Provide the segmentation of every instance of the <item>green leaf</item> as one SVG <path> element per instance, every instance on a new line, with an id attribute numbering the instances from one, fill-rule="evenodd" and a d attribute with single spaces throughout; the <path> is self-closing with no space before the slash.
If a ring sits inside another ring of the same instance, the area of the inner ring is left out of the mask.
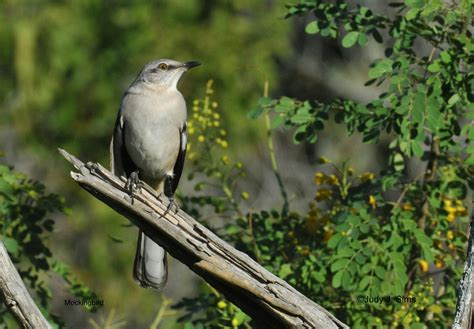
<path id="1" fill-rule="evenodd" d="M 447 52 L 449 51 L 444 51 L 440 53 L 440 57 L 442 61 L 446 63 L 450 63 L 452 59 L 449 53 Z"/>
<path id="2" fill-rule="evenodd" d="M 333 263 L 332 263 L 331 267 L 331 271 L 333 272 L 337 272 L 342 269 L 346 267 L 348 265 L 349 261 L 349 259 L 347 258 L 342 258 L 344 259 L 340 259 Z"/>
<path id="3" fill-rule="evenodd" d="M 273 100 L 271 98 L 267 97 L 261 97 L 258 101 L 258 105 L 259 105 L 263 107 L 271 105 Z"/>
<path id="4" fill-rule="evenodd" d="M 298 144 L 303 141 L 306 135 L 306 131 L 307 127 L 306 125 L 303 125 L 296 129 L 293 135 L 293 143 Z"/>
<path id="5" fill-rule="evenodd" d="M 406 5 L 413 8 L 423 8 L 425 4 L 425 1 L 423 0 L 406 0 L 404 1 L 405 5 Z"/>
<path id="6" fill-rule="evenodd" d="M 365 288 L 369 285 L 371 278 L 370 276 L 364 276 L 360 282 L 359 285 L 359 290 L 361 291 L 365 290 Z"/>
<path id="7" fill-rule="evenodd" d="M 366 33 L 360 32 L 358 38 L 358 40 L 357 41 L 360 46 L 364 46 L 367 45 L 368 41 L 368 37 Z"/>
<path id="8" fill-rule="evenodd" d="M 441 68 L 437 62 L 436 61 L 432 63 L 427 67 L 427 68 L 429 72 L 434 73 L 439 72 Z"/>
<path id="9" fill-rule="evenodd" d="M 290 264 L 283 264 L 280 269 L 278 275 L 280 278 L 284 279 L 289 275 L 293 273 L 292 269 Z"/>
<path id="10" fill-rule="evenodd" d="M 333 235 L 328 242 L 328 247 L 332 249 L 334 249 L 338 244 L 341 240 L 342 239 L 342 235 L 340 233 L 336 233 L 338 234 Z"/>
<path id="11" fill-rule="evenodd" d="M 415 18 L 416 18 L 416 17 L 420 11 L 420 10 L 416 8 L 412 8 L 406 13 L 405 18 L 409 21 Z"/>
<path id="12" fill-rule="evenodd" d="M 375 274 L 378 275 L 376 276 L 383 280 L 385 279 L 385 273 L 386 273 L 384 268 L 380 266 L 376 266 L 375 270 Z"/>
<path id="13" fill-rule="evenodd" d="M 421 158 L 424 153 L 424 152 L 419 142 L 415 141 L 414 140 L 411 144 L 412 151 L 415 156 Z"/>
<path id="14" fill-rule="evenodd" d="M 3 240 L 6 250 L 12 254 L 14 254 L 17 252 L 18 248 L 18 242 L 14 239 L 9 237 L 5 237 Z"/>
<path id="15" fill-rule="evenodd" d="M 249 112 L 248 111 L 247 117 L 250 119 L 257 119 L 263 112 L 263 108 L 259 106 L 257 107 L 256 107 Z"/>
<path id="16" fill-rule="evenodd" d="M 380 77 L 383 75 L 392 71 L 392 67 L 393 61 L 389 59 L 385 59 L 378 62 L 369 70 L 368 74 L 369 78 L 373 79 L 376 78 Z"/>
<path id="17" fill-rule="evenodd" d="M 397 171 L 401 171 L 403 170 L 405 166 L 404 163 L 404 159 L 401 153 L 398 152 L 394 154 L 393 161 L 394 169 Z"/>
<path id="18" fill-rule="evenodd" d="M 279 126 L 285 122 L 285 117 L 283 116 L 278 115 L 272 120 L 271 125 L 271 129 L 275 129 L 279 127 Z"/>
<path id="19" fill-rule="evenodd" d="M 317 21 L 312 21 L 314 22 L 311 22 L 306 26 L 305 31 L 308 34 L 317 34 L 320 30 Z"/>
<path id="20" fill-rule="evenodd" d="M 346 48 L 349 48 L 353 46 L 357 41 L 359 36 L 359 32 L 355 31 L 351 31 L 343 38 L 342 42 L 342 46 Z"/>
<path id="21" fill-rule="evenodd" d="M 332 280 L 332 284 L 334 288 L 338 288 L 341 284 L 342 276 L 344 272 L 345 271 L 340 271 L 335 274 Z"/>
<path id="22" fill-rule="evenodd" d="M 458 94 L 454 94 L 449 98 L 448 103 L 449 106 L 453 106 L 455 104 L 460 100 L 460 96 Z"/>
<path id="23" fill-rule="evenodd" d="M 350 271 L 342 271 L 343 274 L 341 280 L 341 284 L 343 288 L 347 290 L 348 289 L 351 287 L 352 280 L 353 276 L 348 272 Z"/>

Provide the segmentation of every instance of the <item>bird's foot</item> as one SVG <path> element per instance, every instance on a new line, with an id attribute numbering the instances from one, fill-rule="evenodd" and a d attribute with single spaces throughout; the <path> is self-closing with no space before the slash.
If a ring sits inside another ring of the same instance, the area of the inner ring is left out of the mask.
<path id="1" fill-rule="evenodd" d="M 139 171 L 137 170 L 130 174 L 125 185 L 125 189 L 128 191 L 133 203 L 134 196 L 134 192 L 139 191 L 141 192 L 142 187 L 144 186 L 142 181 L 139 178 Z"/>
<path id="2" fill-rule="evenodd" d="M 173 209 L 175 214 L 179 212 L 179 207 L 174 198 L 173 197 L 169 197 L 164 193 L 160 193 L 158 197 L 158 200 L 162 202 L 164 201 L 164 198 L 167 198 L 168 204 L 165 211 L 163 215 L 164 216 L 170 212 Z"/>

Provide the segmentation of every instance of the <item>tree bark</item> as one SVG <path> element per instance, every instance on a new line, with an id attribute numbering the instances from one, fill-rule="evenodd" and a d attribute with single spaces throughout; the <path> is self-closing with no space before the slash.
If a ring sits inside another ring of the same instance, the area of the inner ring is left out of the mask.
<path id="1" fill-rule="evenodd" d="M 37 307 L 27 290 L 19 274 L 14 266 L 2 241 L 0 241 L 0 293 L 3 301 L 7 308 L 17 320 L 19 324 L 23 326 L 23 328 L 52 328 Z"/>
<path id="2" fill-rule="evenodd" d="M 474 246 L 473 242 L 474 236 L 474 212 L 471 214 L 470 231 L 468 243 L 467 256 L 463 276 L 459 285 L 458 292 L 458 299 L 456 309 L 456 313 L 452 328 L 455 329 L 468 329 L 473 328 L 474 324 L 473 304 L 474 300 L 474 277 L 473 273 L 474 261 Z"/>
<path id="3" fill-rule="evenodd" d="M 322 307 L 300 293 L 287 283 L 265 269 L 247 255 L 235 249 L 182 210 L 166 212 L 168 201 L 160 201 L 154 190 L 146 186 L 135 192 L 132 200 L 125 187 L 125 177 L 118 178 L 99 164 L 91 163 L 85 164 L 60 148 L 60 152 L 79 172 L 71 172 L 72 178 L 83 188 L 118 212 L 126 217 L 174 257 L 186 265 L 248 314 L 262 327 L 269 328 L 349 328 Z"/>

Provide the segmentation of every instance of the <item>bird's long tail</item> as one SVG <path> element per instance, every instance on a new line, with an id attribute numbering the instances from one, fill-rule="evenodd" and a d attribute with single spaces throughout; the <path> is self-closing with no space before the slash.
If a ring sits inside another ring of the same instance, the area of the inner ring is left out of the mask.
<path id="1" fill-rule="evenodd" d="M 167 279 L 168 272 L 167 265 L 167 259 L 165 250 L 142 232 L 140 230 L 138 238 L 137 249 L 134 264 L 133 277 L 142 287 L 160 290 L 165 286 Z"/>

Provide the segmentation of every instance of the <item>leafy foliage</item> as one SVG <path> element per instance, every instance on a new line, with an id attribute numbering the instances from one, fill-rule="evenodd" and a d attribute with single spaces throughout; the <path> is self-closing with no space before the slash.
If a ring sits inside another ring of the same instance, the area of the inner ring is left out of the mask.
<path id="1" fill-rule="evenodd" d="M 71 293 L 80 298 L 89 300 L 98 298 L 95 294 L 78 280 L 70 272 L 67 265 L 56 259 L 47 245 L 48 236 L 54 231 L 54 220 L 49 217 L 51 213 L 58 211 L 62 212 L 66 210 L 63 199 L 57 195 L 46 193 L 44 185 L 36 181 L 28 179 L 25 175 L 14 171 L 10 167 L 0 164 L 0 238 L 5 245 L 23 280 L 30 284 L 40 301 L 41 306 L 47 311 L 52 296 L 51 291 L 45 282 L 45 275 L 52 270 L 61 276 L 66 282 Z M 49 313 L 50 320 L 62 325 L 62 320 Z M 90 310 L 95 311 L 98 306 L 92 306 Z M 4 319 L 0 316 L 0 323 Z"/>
<path id="2" fill-rule="evenodd" d="M 321 169 L 315 173 L 315 198 L 309 201 L 307 213 L 266 210 L 246 212 L 239 210 L 232 213 L 221 235 L 302 292 L 334 313 L 338 318 L 356 328 L 377 327 L 442 328 L 453 320 L 456 297 L 456 286 L 461 274 L 467 237 L 465 233 L 468 220 L 469 189 L 473 188 L 473 126 L 468 122 L 474 118 L 473 86 L 472 4 L 468 1 L 450 4 L 439 1 L 408 1 L 389 4 L 394 12 L 386 15 L 375 14 L 367 7 L 349 5 L 343 1 L 331 2 L 306 0 L 296 5 L 288 5 L 288 16 L 311 14 L 316 18 L 305 27 L 308 34 L 319 34 L 324 37 L 339 38 L 343 47 L 366 46 L 371 35 L 377 42 L 390 39 L 384 58 L 377 59 L 368 70 L 368 85 L 375 83 L 387 89 L 379 97 L 364 104 L 350 100 L 337 99 L 328 103 L 284 97 L 274 99 L 264 96 L 249 114 L 252 120 L 269 113 L 274 116 L 270 128 L 294 127 L 294 142 L 316 142 L 319 133 L 331 118 L 347 127 L 348 133 L 361 132 L 365 143 L 378 143 L 382 133 L 391 137 L 388 166 L 378 174 L 367 172 L 356 175 L 347 163 L 334 164 L 327 158 L 320 158 Z M 183 302 L 180 306 L 195 311 L 204 310 L 215 326 L 227 324 L 217 321 L 216 298 L 209 302 L 210 295 L 202 295 L 196 299 Z M 426 170 L 416 177 L 408 177 L 406 166 L 415 157 L 426 163 Z M 235 178 L 224 176 L 216 186 L 233 184 Z M 197 155 L 196 165 L 211 168 Z M 364 298 L 383 298 L 383 303 L 372 303 Z M 347 33 L 340 38 L 341 26 Z"/>

